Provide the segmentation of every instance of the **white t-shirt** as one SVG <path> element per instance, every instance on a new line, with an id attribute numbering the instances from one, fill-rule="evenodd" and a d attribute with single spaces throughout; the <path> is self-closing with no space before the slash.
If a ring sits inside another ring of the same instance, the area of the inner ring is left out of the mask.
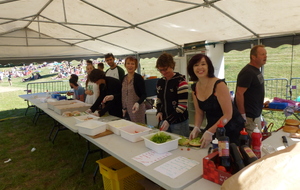
<path id="1" fill-rule="evenodd" d="M 94 92 L 93 93 L 92 95 L 86 95 L 85 103 L 90 104 L 94 104 L 94 103 L 97 99 L 99 96 L 99 87 L 96 83 L 90 82 L 88 82 L 88 86 L 87 84 L 86 90 L 90 90 Z"/>
<path id="2" fill-rule="evenodd" d="M 107 70 L 106 75 L 107 76 L 115 78 L 119 80 L 119 75 L 117 67 L 113 68 L 115 69 L 111 69 Z"/>

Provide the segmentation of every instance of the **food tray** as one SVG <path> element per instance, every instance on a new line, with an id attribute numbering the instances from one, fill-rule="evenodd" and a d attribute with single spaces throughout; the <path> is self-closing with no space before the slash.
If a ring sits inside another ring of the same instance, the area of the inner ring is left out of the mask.
<path id="1" fill-rule="evenodd" d="M 68 105 L 66 105 L 54 106 L 54 112 L 55 112 L 61 115 L 65 112 L 68 111 L 76 111 L 83 112 L 87 110 L 91 107 L 91 104 L 87 104 L 83 102 L 79 103 L 75 103 Z"/>
<path id="2" fill-rule="evenodd" d="M 132 142 L 137 142 L 142 140 L 144 140 L 140 137 L 147 134 L 151 131 L 151 129 L 140 125 L 134 124 L 131 125 L 119 128 L 121 136 L 121 137 Z"/>
<path id="3" fill-rule="evenodd" d="M 159 133 L 164 133 L 168 135 L 170 135 L 172 140 L 168 141 L 164 143 L 156 143 L 150 140 L 152 136 L 156 134 L 156 133 L 152 133 L 141 137 L 143 138 L 145 142 L 145 146 L 157 152 L 158 153 L 164 153 L 178 148 L 178 141 L 180 138 L 181 137 L 175 134 L 170 133 L 163 131 L 159 131 L 161 132 L 156 132 Z"/>
<path id="4" fill-rule="evenodd" d="M 119 129 L 122 127 L 130 126 L 131 125 L 136 124 L 132 122 L 124 119 L 119 119 L 121 120 L 117 120 L 106 123 L 109 125 L 110 130 L 116 134 L 116 135 L 120 135 L 120 133 Z"/>
<path id="5" fill-rule="evenodd" d="M 87 115 L 78 116 L 74 117 L 74 118 L 77 124 L 78 123 L 79 123 L 90 120 L 97 120 L 101 117 L 98 117 L 94 115 L 89 114 Z"/>
<path id="6" fill-rule="evenodd" d="M 67 100 L 57 101 L 57 99 L 52 99 L 56 101 L 52 102 L 48 102 L 47 104 L 47 107 L 52 110 L 54 110 L 54 108 L 55 106 L 68 105 L 80 102 L 81 101 L 75 100 Z"/>
<path id="7" fill-rule="evenodd" d="M 78 128 L 78 132 L 83 134 L 87 134 L 88 135 L 93 136 L 106 131 L 107 125 L 106 123 L 94 120 L 89 120 L 76 124 L 76 125 Z"/>

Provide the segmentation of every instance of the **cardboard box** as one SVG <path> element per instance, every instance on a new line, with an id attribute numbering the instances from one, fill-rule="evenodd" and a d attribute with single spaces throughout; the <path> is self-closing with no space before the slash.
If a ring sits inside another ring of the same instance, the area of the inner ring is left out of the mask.
<path id="1" fill-rule="evenodd" d="M 217 168 L 219 160 L 218 151 L 217 151 L 210 154 L 203 158 L 203 178 L 204 178 L 218 184 L 222 185 L 225 180 L 232 176 L 232 174 L 219 170 Z"/>

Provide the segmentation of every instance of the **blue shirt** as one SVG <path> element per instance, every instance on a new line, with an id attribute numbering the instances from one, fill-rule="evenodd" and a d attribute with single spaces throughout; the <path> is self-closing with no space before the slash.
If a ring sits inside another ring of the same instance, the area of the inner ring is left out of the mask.
<path id="1" fill-rule="evenodd" d="M 83 87 L 82 86 L 78 86 L 78 87 L 76 90 L 74 87 L 74 91 L 75 99 L 80 100 L 79 96 L 82 95 L 86 94 L 85 93 L 85 91 Z"/>

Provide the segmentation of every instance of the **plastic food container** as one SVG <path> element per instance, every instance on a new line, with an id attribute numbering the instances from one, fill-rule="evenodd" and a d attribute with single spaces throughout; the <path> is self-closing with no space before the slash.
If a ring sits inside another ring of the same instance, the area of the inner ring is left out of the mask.
<path id="1" fill-rule="evenodd" d="M 49 109 L 54 110 L 55 108 L 55 106 L 69 105 L 71 104 L 78 103 L 81 101 L 75 100 L 67 100 L 57 101 L 57 99 L 51 99 L 55 101 L 48 101 L 47 106 Z"/>
<path id="2" fill-rule="evenodd" d="M 83 102 L 78 103 L 70 104 L 68 105 L 54 106 L 54 112 L 59 113 L 57 114 L 61 115 L 65 112 L 69 111 L 71 112 L 76 111 L 83 112 L 90 108 L 91 106 L 91 104 L 87 104 Z"/>
<path id="3" fill-rule="evenodd" d="M 169 133 L 164 131 L 160 131 L 160 132 L 149 134 L 141 137 L 144 139 L 146 147 L 155 151 L 158 153 L 164 153 L 178 148 L 178 141 L 181 137 L 175 134 Z M 158 133 L 164 133 L 168 135 L 170 135 L 172 140 L 168 141 L 164 143 L 156 143 L 150 140 L 152 136 L 153 136 Z"/>
<path id="4" fill-rule="evenodd" d="M 84 134 L 91 135 L 89 136 L 94 136 L 98 134 L 106 131 L 107 125 L 106 123 L 94 120 L 87 120 L 89 121 L 85 121 L 77 124 L 75 125 L 78 126 L 78 132 Z"/>
<path id="5" fill-rule="evenodd" d="M 120 131 L 121 137 L 122 137 L 127 140 L 133 142 L 144 140 L 140 137 L 147 134 L 149 134 L 149 133 L 151 129 L 140 125 L 134 124 L 132 125 L 126 126 L 119 129 Z"/>
<path id="6" fill-rule="evenodd" d="M 109 125 L 109 128 L 114 134 L 119 135 L 120 135 L 120 133 L 119 129 L 122 127 L 124 127 L 132 125 L 136 125 L 136 124 L 130 121 L 123 119 L 119 119 L 121 120 L 117 120 L 106 123 Z"/>
<path id="7" fill-rule="evenodd" d="M 77 124 L 78 123 L 79 123 L 90 120 L 97 120 L 100 118 L 94 115 L 88 114 L 89 115 L 85 115 L 74 117 L 74 118 Z"/>

